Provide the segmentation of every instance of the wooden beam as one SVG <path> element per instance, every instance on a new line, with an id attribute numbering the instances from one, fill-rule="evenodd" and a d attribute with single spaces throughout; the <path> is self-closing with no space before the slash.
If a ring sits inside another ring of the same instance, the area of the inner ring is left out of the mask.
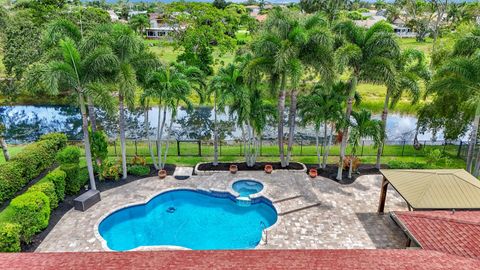
<path id="1" fill-rule="evenodd" d="M 380 214 L 383 214 L 386 200 L 387 191 L 389 182 L 388 181 L 384 176 L 383 179 L 381 187 L 380 198 L 379 202 L 378 211 L 376 211 Z"/>

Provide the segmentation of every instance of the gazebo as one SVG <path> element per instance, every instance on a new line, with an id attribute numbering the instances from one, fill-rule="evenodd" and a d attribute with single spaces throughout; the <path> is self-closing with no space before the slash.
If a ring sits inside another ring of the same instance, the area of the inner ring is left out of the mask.
<path id="1" fill-rule="evenodd" d="M 463 169 L 418 170 L 400 169 L 401 170 L 390 169 L 386 169 L 380 171 L 383 176 L 380 198 L 378 209 L 378 213 L 383 213 L 386 199 L 387 190 L 389 184 L 400 194 L 407 203 L 410 210 L 480 210 L 480 181 Z"/>

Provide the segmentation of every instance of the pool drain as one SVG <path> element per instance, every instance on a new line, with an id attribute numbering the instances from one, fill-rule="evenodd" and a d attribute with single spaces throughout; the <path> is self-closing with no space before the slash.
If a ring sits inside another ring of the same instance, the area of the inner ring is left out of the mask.
<path id="1" fill-rule="evenodd" d="M 170 207 L 165 211 L 169 213 L 174 213 L 176 209 L 174 207 Z"/>

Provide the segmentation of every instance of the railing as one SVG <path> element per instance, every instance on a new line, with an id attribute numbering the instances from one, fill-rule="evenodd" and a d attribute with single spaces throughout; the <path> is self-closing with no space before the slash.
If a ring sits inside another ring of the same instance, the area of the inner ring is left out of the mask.
<path id="1" fill-rule="evenodd" d="M 421 146 L 420 150 L 415 149 L 414 144 L 412 140 L 391 140 L 384 143 L 382 156 L 425 156 L 433 150 L 438 149 L 451 156 L 466 158 L 468 147 L 468 143 L 463 141 L 420 141 Z M 214 154 L 214 143 L 210 140 L 176 140 L 169 143 L 168 156 L 207 157 L 212 157 Z M 223 140 L 218 143 L 218 152 L 219 156 L 227 157 L 244 156 L 243 144 L 241 140 Z M 315 140 L 304 139 L 296 139 L 293 145 L 292 156 L 317 156 Z M 148 141 L 144 140 L 135 140 L 127 139 L 126 144 L 127 156 L 142 156 L 146 157 L 150 155 Z M 258 151 L 260 157 L 271 157 L 278 156 L 278 145 L 276 140 L 262 139 Z M 377 148 L 371 140 L 362 140 L 357 148 L 357 156 L 377 156 Z M 120 156 L 121 152 L 120 148 L 120 144 L 118 140 L 113 140 L 109 142 L 108 151 L 109 156 Z M 338 156 L 340 151 L 340 145 L 337 143 L 330 146 L 329 154 L 333 156 Z M 157 144 L 155 140 L 151 142 L 154 154 L 156 152 Z M 321 156 L 325 151 L 321 141 L 319 147 Z M 82 146 L 82 141 L 70 141 L 71 144 L 75 144 Z M 350 153 L 351 147 L 350 144 L 347 148 L 346 153 Z M 162 147 L 165 151 L 165 142 Z"/>

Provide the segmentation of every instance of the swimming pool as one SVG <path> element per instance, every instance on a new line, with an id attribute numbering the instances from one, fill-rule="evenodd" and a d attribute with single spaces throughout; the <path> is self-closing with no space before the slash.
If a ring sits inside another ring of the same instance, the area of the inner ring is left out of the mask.
<path id="1" fill-rule="evenodd" d="M 251 205 L 246 207 L 238 205 L 235 198 L 230 193 L 211 193 L 180 189 L 159 194 L 146 204 L 138 205 L 124 208 L 109 215 L 101 222 L 98 229 L 100 234 L 110 249 L 118 251 L 126 251 L 142 246 L 178 246 L 196 250 L 217 249 L 251 249 L 256 247 L 261 239 L 263 229 L 272 226 L 277 220 L 277 212 L 268 200 L 262 198 L 252 201 Z"/>
<path id="2" fill-rule="evenodd" d="M 233 183 L 232 188 L 234 190 L 239 193 L 240 197 L 247 197 L 252 194 L 254 194 L 260 192 L 263 188 L 263 184 L 259 182 L 254 180 L 245 179 L 243 180 L 239 180 Z"/>

